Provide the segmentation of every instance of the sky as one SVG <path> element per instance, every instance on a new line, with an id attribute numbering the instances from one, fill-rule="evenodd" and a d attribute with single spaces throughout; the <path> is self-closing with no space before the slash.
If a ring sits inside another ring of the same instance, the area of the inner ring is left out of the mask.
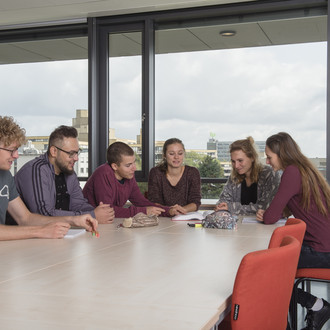
<path id="1" fill-rule="evenodd" d="M 313 43 L 283 46 L 277 46 L 156 55 L 156 96 L 155 100 L 156 120 L 156 140 L 165 140 L 172 137 L 178 137 L 184 142 L 186 149 L 206 149 L 206 144 L 212 132 L 219 141 L 232 141 L 251 136 L 257 141 L 265 140 L 269 136 L 280 131 L 285 131 L 291 134 L 308 157 L 325 157 L 326 151 L 326 43 Z M 0 65 L 0 91 L 2 107 L 1 115 L 11 115 L 26 129 L 27 135 L 48 135 L 56 127 L 62 124 L 71 125 L 76 109 L 87 109 L 88 101 L 87 71 L 87 60 L 70 61 L 7 65 Z M 135 139 L 140 131 L 141 115 L 141 57 L 123 57 L 110 60 L 110 127 L 115 129 L 116 137 L 121 138 Z"/>
<path id="2" fill-rule="evenodd" d="M 190 132 L 189 141 L 186 133 L 182 134 L 183 141 L 188 141 L 187 146 L 200 144 L 209 138 L 211 132 L 215 133 L 215 139 L 229 141 L 244 138 L 251 135 L 255 140 L 266 140 L 267 137 L 280 131 L 289 132 L 309 157 L 325 157 L 326 119 L 326 43 L 305 45 L 252 48 L 194 54 L 189 54 L 190 60 L 184 58 L 188 55 L 183 55 L 179 58 L 170 57 L 171 64 L 161 66 L 164 79 L 159 76 L 160 90 L 180 90 L 182 95 L 172 103 L 167 102 L 167 94 L 163 93 L 158 101 L 159 105 L 166 104 L 157 118 L 165 121 L 170 117 L 169 113 L 178 120 L 178 124 L 174 130 L 181 136 L 181 130 Z M 168 121 L 168 129 L 174 125 Z M 181 72 L 190 72 L 186 76 Z M 164 57 L 163 62 L 169 60 Z M 159 127 L 161 135 L 161 124 Z"/>

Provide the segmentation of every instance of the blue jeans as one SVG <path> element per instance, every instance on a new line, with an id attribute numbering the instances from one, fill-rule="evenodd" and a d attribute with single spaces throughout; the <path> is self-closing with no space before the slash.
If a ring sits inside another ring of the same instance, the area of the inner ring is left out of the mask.
<path id="1" fill-rule="evenodd" d="M 306 244 L 302 244 L 301 252 L 298 264 L 298 268 L 330 268 L 330 252 L 318 252 Z M 317 298 L 309 293 L 302 290 L 303 289 L 298 289 L 297 294 L 297 299 L 298 303 L 305 307 L 309 309 L 313 306 Z"/>

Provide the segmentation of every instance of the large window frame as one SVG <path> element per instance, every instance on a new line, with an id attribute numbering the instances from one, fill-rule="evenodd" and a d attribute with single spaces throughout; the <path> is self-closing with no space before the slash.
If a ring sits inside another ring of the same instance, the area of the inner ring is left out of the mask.
<path id="1" fill-rule="evenodd" d="M 154 124 L 154 42 L 152 25 L 150 20 L 130 20 L 124 24 L 122 23 L 113 23 L 111 19 L 107 18 L 100 19 L 90 18 L 88 22 L 89 26 L 89 133 L 89 137 L 90 155 L 89 153 L 90 174 L 94 171 L 96 167 L 105 162 L 105 151 L 108 147 L 109 135 L 109 100 L 109 45 L 109 34 L 114 33 L 142 32 L 142 111 L 141 115 L 142 121 L 142 170 L 136 172 L 136 180 L 141 181 L 148 177 L 149 170 L 154 162 L 153 158 Z"/>
<path id="2" fill-rule="evenodd" d="M 155 118 L 155 33 L 157 29 L 179 28 L 203 25 L 203 22 L 218 24 L 222 22 L 235 22 L 289 18 L 296 18 L 317 15 L 328 15 L 327 1 L 313 1 L 299 0 L 297 1 L 256 1 L 245 3 L 232 4 L 204 7 L 189 9 L 173 10 L 132 15 L 124 15 L 111 17 L 93 18 L 89 19 L 89 35 L 90 45 L 89 49 L 90 73 L 90 105 L 89 109 L 90 119 L 90 144 L 92 151 L 89 161 L 91 174 L 96 167 L 105 161 L 104 151 L 106 147 L 108 127 L 103 127 L 108 124 L 108 79 L 104 77 L 104 72 L 109 72 L 106 63 L 108 56 L 107 52 L 108 46 L 108 33 L 118 26 L 125 32 L 129 32 L 131 24 L 144 24 L 142 52 L 143 60 L 142 116 L 144 119 L 142 127 L 142 147 L 143 151 L 142 164 L 142 171 L 136 171 L 136 181 L 147 181 L 150 169 L 154 166 Z M 330 136 L 329 101 L 327 104 L 327 179 L 330 180 Z M 202 178 L 202 183 L 223 183 L 227 179 Z M 327 66 L 328 73 L 327 94 L 330 97 L 329 66 Z M 327 28 L 329 40 L 329 22 Z M 329 64 L 329 51 L 327 60 Z M 102 124 L 102 130 L 98 125 Z"/>
<path id="3" fill-rule="evenodd" d="M 163 11 L 136 14 L 101 17 L 92 17 L 83 22 L 78 23 L 4 30 L 0 31 L 0 43 L 26 41 L 84 36 L 88 36 L 89 98 L 89 176 L 101 164 L 105 162 L 105 151 L 108 146 L 109 116 L 108 110 L 109 100 L 108 71 L 109 45 L 108 36 L 110 32 L 118 32 L 141 31 L 143 36 L 142 41 L 142 117 L 142 170 L 136 173 L 137 181 L 147 181 L 149 170 L 154 166 L 155 118 L 155 30 L 160 29 L 202 25 L 204 22 L 217 24 L 221 21 L 239 22 L 243 20 L 250 21 L 258 19 L 277 19 L 291 17 L 318 16 L 324 15 L 329 16 L 330 9 L 326 0 L 317 0 L 313 1 L 305 0 L 281 0 L 277 1 L 254 1 L 243 3 L 199 7 L 195 8 Z M 327 178 L 330 182 L 330 101 L 330 68 L 327 64 L 327 118 L 326 135 Z M 330 50 L 329 46 L 330 30 L 328 20 L 327 33 L 327 63 L 330 63 Z M 202 183 L 224 182 L 226 179 L 214 179 L 202 178 Z"/>

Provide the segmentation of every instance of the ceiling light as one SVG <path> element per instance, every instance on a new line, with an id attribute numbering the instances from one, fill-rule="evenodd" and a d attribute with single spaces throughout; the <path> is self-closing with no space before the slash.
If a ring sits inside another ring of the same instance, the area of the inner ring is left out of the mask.
<path id="1" fill-rule="evenodd" d="M 223 30 L 225 31 L 220 31 L 220 35 L 226 37 L 231 37 L 236 35 L 236 31 L 232 30 Z"/>

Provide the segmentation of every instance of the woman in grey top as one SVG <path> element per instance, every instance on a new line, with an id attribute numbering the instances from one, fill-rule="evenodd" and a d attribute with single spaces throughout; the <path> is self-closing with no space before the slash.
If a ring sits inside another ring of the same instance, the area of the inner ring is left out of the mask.
<path id="1" fill-rule="evenodd" d="M 259 160 L 258 154 L 254 146 L 254 141 L 252 137 L 241 140 L 237 140 L 230 145 L 230 150 L 232 166 L 232 170 L 231 175 L 224 187 L 218 202 L 216 204 L 215 210 L 228 210 L 234 214 L 256 214 L 257 210 L 267 208 L 277 191 L 280 181 L 280 174 L 273 171 L 271 167 L 261 164 Z"/>

